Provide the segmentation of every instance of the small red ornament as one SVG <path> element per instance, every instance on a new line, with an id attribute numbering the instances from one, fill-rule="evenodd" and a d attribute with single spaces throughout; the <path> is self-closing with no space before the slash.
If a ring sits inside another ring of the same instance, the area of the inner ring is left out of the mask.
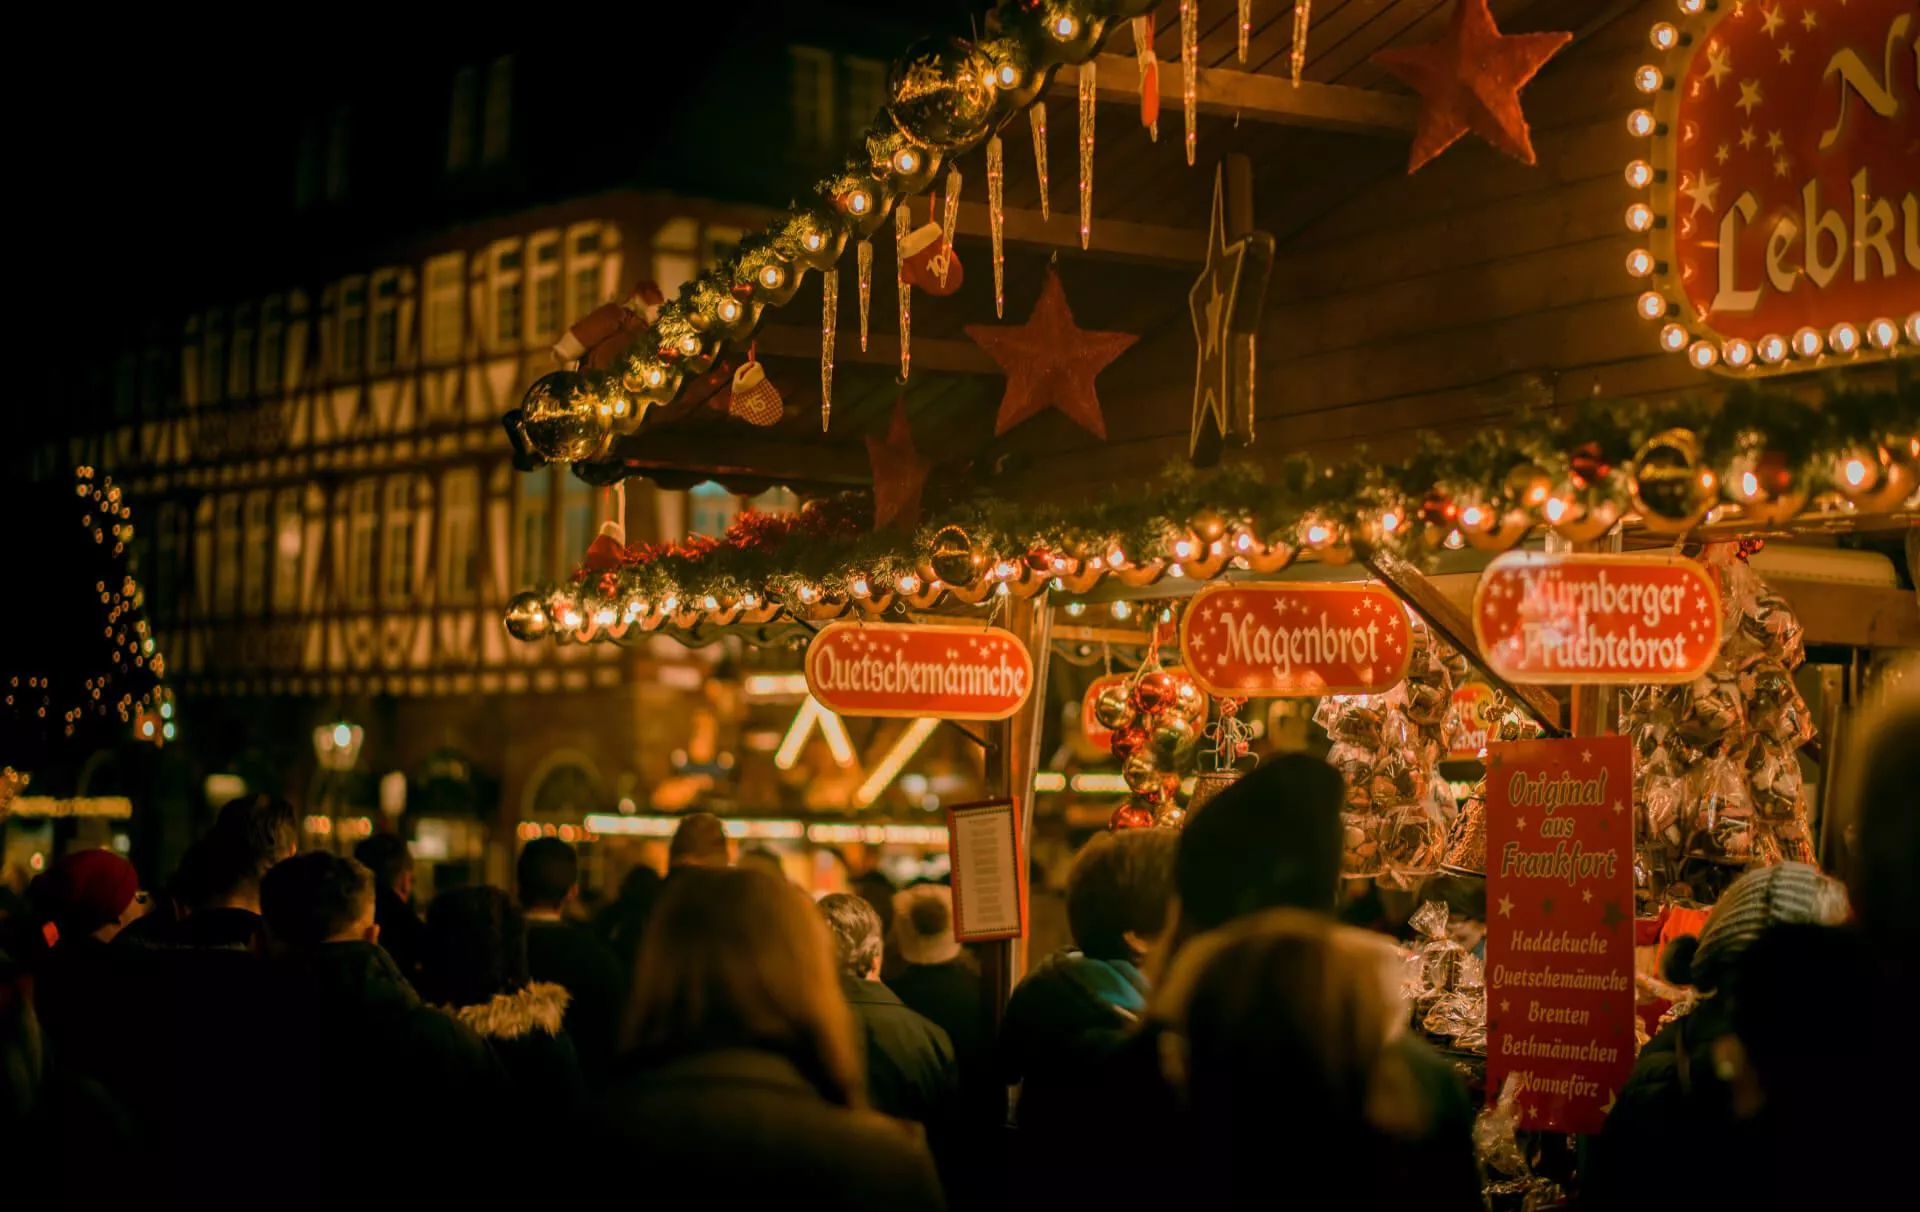
<path id="1" fill-rule="evenodd" d="M 1600 445 L 1596 442 L 1586 442 L 1577 447 L 1570 456 L 1570 472 L 1580 487 L 1590 487 L 1604 480 L 1611 474 L 1612 468 L 1605 460 Z"/>
<path id="2" fill-rule="evenodd" d="M 1177 692 L 1176 680 L 1162 670 L 1143 675 L 1136 683 L 1133 692 L 1133 702 L 1137 710 L 1150 714 L 1164 709 L 1172 703 Z"/>
<path id="3" fill-rule="evenodd" d="M 1129 802 L 1116 809 L 1109 820 L 1108 827 L 1110 831 L 1117 831 L 1151 827 L 1154 822 L 1154 813 L 1148 808 Z"/>
<path id="4" fill-rule="evenodd" d="M 903 258 L 901 273 L 913 287 L 933 296 L 949 296 L 955 294 L 964 282 L 964 269 L 957 252 L 949 240 L 945 239 L 940 224 L 930 221 L 912 231 L 902 245 Z"/>
<path id="5" fill-rule="evenodd" d="M 1114 756 L 1123 760 L 1145 749 L 1148 743 L 1148 735 L 1145 729 L 1137 725 L 1130 725 L 1113 731 L 1109 746 L 1110 751 Z"/>
<path id="6" fill-rule="evenodd" d="M 897 398 L 888 431 L 883 440 L 870 436 L 865 438 L 873 473 L 874 529 L 878 531 L 894 527 L 911 530 L 919 525 L 924 489 L 933 464 L 919 455 L 914 443 L 902 396 Z"/>
<path id="7" fill-rule="evenodd" d="M 1051 406 L 1057 408 L 1079 425 L 1104 441 L 1107 433 L 1094 385 L 1095 377 L 1138 340 L 1136 334 L 1082 330 L 1076 325 L 1057 273 L 1050 268 L 1034 311 L 1025 325 L 966 325 L 965 330 L 1007 373 L 1007 387 L 994 425 L 997 437 Z"/>
<path id="8" fill-rule="evenodd" d="M 1458 0 L 1445 36 L 1433 44 L 1378 51 L 1371 59 L 1420 93 L 1423 103 L 1408 170 L 1414 173 L 1470 130 L 1499 150 L 1529 166 L 1537 162 L 1518 93 L 1541 67 L 1573 38 L 1569 32 L 1502 35 L 1488 10 L 1488 0 Z"/>
<path id="9" fill-rule="evenodd" d="M 556 360 L 563 363 L 580 362 L 585 369 L 602 370 L 612 366 L 630 342 L 635 330 L 655 319 L 665 296 L 652 280 L 638 285 L 625 299 L 604 303 L 584 316 L 569 329 L 551 349 Z"/>

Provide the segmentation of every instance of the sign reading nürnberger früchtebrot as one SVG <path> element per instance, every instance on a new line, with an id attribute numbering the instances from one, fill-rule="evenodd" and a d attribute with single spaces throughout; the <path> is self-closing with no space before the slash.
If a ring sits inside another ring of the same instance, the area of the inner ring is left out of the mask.
<path id="1" fill-rule="evenodd" d="M 1404 678 L 1410 660 L 1412 635 L 1406 610 L 1389 591 L 1369 584 L 1299 583 L 1237 583 L 1212 586 L 1195 595 L 1181 621 L 1181 644 L 1186 667 L 1206 691 L 1218 696 L 1295 697 L 1386 692 Z"/>
<path id="2" fill-rule="evenodd" d="M 1491 670 L 1514 683 L 1670 683 L 1691 681 L 1715 661 L 1721 642 L 1721 615 L 1718 588 L 1699 563 L 1661 556 L 1584 555 L 1511 552 L 1496 558 L 1483 573 L 1475 594 L 1473 620 L 1476 637 Z"/>
<path id="3" fill-rule="evenodd" d="M 1010 718 L 1033 691 L 1034 670 L 1030 655 L 1018 639 L 1006 631 L 964 626 L 837 623 L 820 630 L 808 648 L 805 670 L 809 691 L 822 706 L 841 715 L 988 720 Z"/>

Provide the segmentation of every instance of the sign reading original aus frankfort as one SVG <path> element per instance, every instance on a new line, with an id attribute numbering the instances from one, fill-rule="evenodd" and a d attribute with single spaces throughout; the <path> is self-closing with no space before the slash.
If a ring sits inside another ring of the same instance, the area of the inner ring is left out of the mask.
<path id="1" fill-rule="evenodd" d="M 1646 232 L 1651 260 L 1630 262 L 1630 270 L 1649 273 L 1656 289 L 1642 296 L 1641 314 L 1651 321 L 1666 316 L 1659 343 L 1702 367 L 1741 373 L 1799 369 L 1840 360 L 1913 352 L 1920 339 L 1920 33 L 1920 8 L 1911 0 L 1748 0 L 1711 6 L 1695 17 L 1676 12 L 1652 28 L 1653 56 L 1635 75 L 1645 106 L 1629 116 L 1629 129 L 1652 137 L 1651 169 L 1636 160 L 1628 169 L 1628 183 L 1649 191 L 1628 215 L 1629 227 Z"/>

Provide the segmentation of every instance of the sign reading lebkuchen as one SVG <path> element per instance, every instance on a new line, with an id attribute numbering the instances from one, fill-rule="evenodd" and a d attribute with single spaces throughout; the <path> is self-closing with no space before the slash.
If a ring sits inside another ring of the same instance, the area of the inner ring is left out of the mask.
<path id="1" fill-rule="evenodd" d="M 1665 176 L 1643 180 L 1655 220 L 1647 237 L 1661 291 L 1676 305 L 1673 317 L 1708 349 L 1678 339 L 1666 348 L 1696 357 L 1695 365 L 1743 375 L 1810 368 L 1824 358 L 1889 356 L 1920 342 L 1910 319 L 1920 307 L 1920 153 L 1920 13 L 1912 0 L 1772 0 L 1705 7 L 1698 15 L 1668 14 L 1678 25 L 1665 63 L 1640 68 L 1642 102 L 1654 119 L 1651 161 Z"/>
<path id="2" fill-rule="evenodd" d="M 1496 558 L 1480 576 L 1472 609 L 1475 634 L 1489 669 L 1513 683 L 1671 683 L 1691 681 L 1713 663 L 1721 641 L 1721 612 L 1717 586 L 1695 561 L 1659 556 L 1590 555 L 1511 552 Z"/>
<path id="3" fill-rule="evenodd" d="M 1023 644 L 1009 632 L 972 626 L 848 623 L 835 623 L 818 632 L 808 648 L 804 672 L 810 692 L 823 707 L 842 715 L 992 720 L 1010 717 L 1024 704 L 1034 685 L 1033 661 Z"/>
<path id="4" fill-rule="evenodd" d="M 1622 736 L 1493 743 L 1489 748 L 1485 804 L 1486 811 L 1488 927 L 1485 961 L 1488 1032 L 1488 1101 L 1496 1100 L 1510 1073 L 1518 1075 L 1520 1126 L 1537 1131 L 1597 1133 L 1636 1059 L 1630 741 Z"/>
<path id="5" fill-rule="evenodd" d="M 1467 682 L 1458 687 L 1452 695 L 1453 716 L 1448 729 L 1449 759 L 1469 760 L 1478 758 L 1489 741 L 1491 714 L 1494 695 L 1491 687 L 1481 682 Z"/>
<path id="6" fill-rule="evenodd" d="M 1204 588 L 1190 602 L 1181 622 L 1181 646 L 1185 664 L 1202 688 L 1217 696 L 1288 697 L 1383 693 L 1404 679 L 1411 656 L 1410 622 L 1404 606 L 1385 588 L 1364 584 L 1291 582 L 1287 583 L 1231 583 Z"/>
<path id="7" fill-rule="evenodd" d="M 1134 680 L 1134 674 L 1111 674 L 1094 679 L 1083 696 L 1081 711 L 1081 725 L 1087 741 L 1097 749 L 1107 749 L 1111 744 L 1113 732 L 1100 723 L 1094 708 L 1101 694 L 1111 687 L 1127 685 Z M 1182 669 L 1165 669 L 1164 673 L 1176 682 L 1192 682 L 1192 678 Z"/>

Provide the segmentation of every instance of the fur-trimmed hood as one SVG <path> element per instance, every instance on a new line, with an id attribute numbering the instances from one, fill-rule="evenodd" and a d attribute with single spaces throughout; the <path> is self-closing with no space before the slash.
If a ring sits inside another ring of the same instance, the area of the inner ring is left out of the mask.
<path id="1" fill-rule="evenodd" d="M 537 1031 L 547 1035 L 559 1035 L 564 1015 L 571 998 L 570 993 L 560 985 L 546 982 L 533 982 L 516 992 L 498 994 L 487 1002 L 447 1010 L 484 1038 L 506 1040 L 517 1039 Z"/>

